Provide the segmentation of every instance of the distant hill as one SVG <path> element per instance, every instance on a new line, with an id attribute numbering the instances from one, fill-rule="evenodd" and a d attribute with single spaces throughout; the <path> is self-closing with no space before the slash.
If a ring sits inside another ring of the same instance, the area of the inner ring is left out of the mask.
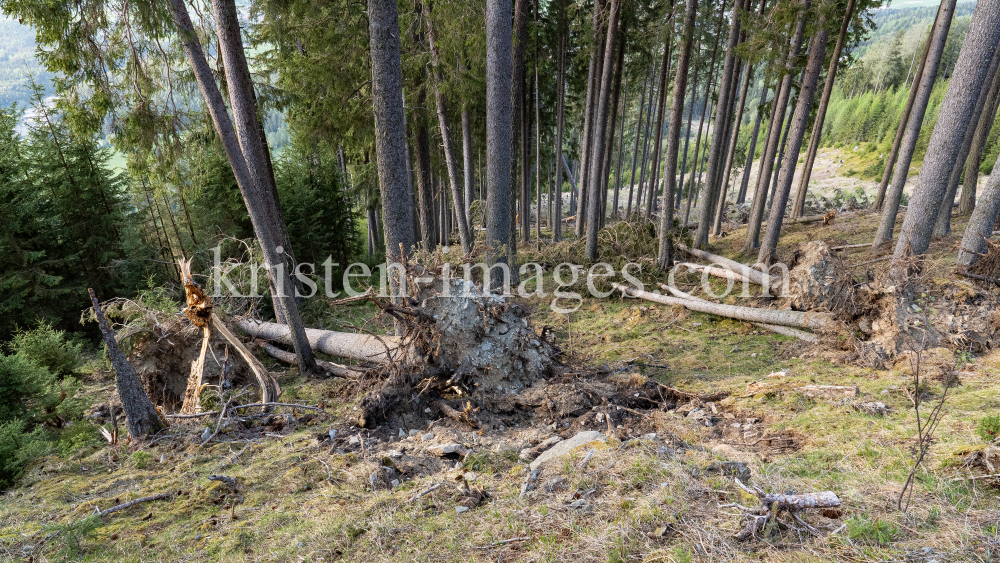
<path id="1" fill-rule="evenodd" d="M 0 19 L 0 107 L 8 107 L 15 102 L 22 107 L 27 106 L 29 102 L 28 75 L 33 76 L 38 83 L 45 85 L 48 92 L 50 73 L 46 72 L 35 58 L 35 32 L 28 26 L 11 19 Z"/>

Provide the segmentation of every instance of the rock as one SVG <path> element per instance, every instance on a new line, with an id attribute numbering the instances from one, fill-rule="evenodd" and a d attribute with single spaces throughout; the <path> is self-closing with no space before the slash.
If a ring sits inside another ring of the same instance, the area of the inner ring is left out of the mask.
<path id="1" fill-rule="evenodd" d="M 407 434 L 406 434 L 402 428 L 400 428 L 398 432 L 398 437 L 401 438 L 405 438 Z"/>
<path id="2" fill-rule="evenodd" d="M 398 479 L 393 479 L 390 483 L 393 488 L 399 486 L 400 482 Z"/>
<path id="3" fill-rule="evenodd" d="M 584 499 L 578 499 L 569 505 L 570 508 L 577 509 L 583 507 L 585 503 Z"/>
<path id="4" fill-rule="evenodd" d="M 602 433 L 595 431 L 587 431 L 578 433 L 573 437 L 567 440 L 561 441 L 542 453 L 530 464 L 530 468 L 534 470 L 551 461 L 559 458 L 570 453 L 577 448 L 595 442 L 607 443 L 607 437 Z"/>
<path id="5" fill-rule="evenodd" d="M 393 458 L 401 458 L 403 455 L 401 451 L 397 450 L 389 450 L 386 454 L 388 457 Z"/>
<path id="6" fill-rule="evenodd" d="M 334 440 L 336 436 L 338 431 L 334 429 L 331 428 L 328 432 L 329 437 L 332 442 Z"/>
<path id="7" fill-rule="evenodd" d="M 462 456 L 466 455 L 467 450 L 460 445 L 455 443 L 451 443 L 449 444 L 437 445 L 427 448 L 430 452 L 442 457 L 452 454 Z"/>
<path id="8" fill-rule="evenodd" d="M 644 440 L 651 440 L 656 439 L 657 435 L 654 431 L 653 433 L 649 433 L 642 436 L 643 441 Z"/>
<path id="9" fill-rule="evenodd" d="M 434 436 L 434 433 L 430 432 L 426 433 L 421 435 L 421 441 L 428 441 L 433 440 Z"/>
<path id="10" fill-rule="evenodd" d="M 212 433 L 211 429 L 209 427 L 205 427 L 201 435 L 201 441 L 204 442 L 208 440 L 211 437 Z"/>
<path id="11" fill-rule="evenodd" d="M 749 467 L 746 463 L 738 461 L 724 461 L 710 464 L 704 469 L 708 473 L 716 473 L 728 476 L 736 477 L 745 482 L 751 478 L 751 471 Z"/>
<path id="12" fill-rule="evenodd" d="M 794 389 L 800 394 L 812 399 L 818 399 L 837 400 L 856 397 L 860 394 L 860 390 L 855 386 L 841 386 L 819 385 L 807 385 Z"/>
<path id="13" fill-rule="evenodd" d="M 347 442 L 351 445 L 359 445 L 360 443 L 360 438 L 357 436 L 351 436 Z"/>
<path id="14" fill-rule="evenodd" d="M 432 409 L 428 408 L 425 408 L 424 411 L 424 413 L 428 414 L 432 413 Z"/>
<path id="15" fill-rule="evenodd" d="M 458 514 L 469 512 L 470 509 L 466 506 L 456 506 L 454 511 Z"/>
<path id="16" fill-rule="evenodd" d="M 408 434 L 410 438 L 418 435 L 419 433 L 419 431 L 415 429 L 411 429 Z"/>

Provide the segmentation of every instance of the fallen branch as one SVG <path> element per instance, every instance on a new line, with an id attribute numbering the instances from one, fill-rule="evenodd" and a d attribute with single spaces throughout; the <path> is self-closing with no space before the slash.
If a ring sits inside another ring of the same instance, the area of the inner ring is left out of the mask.
<path id="1" fill-rule="evenodd" d="M 795 512 L 805 509 L 814 509 L 835 508 L 841 506 L 841 502 L 838 496 L 831 491 L 825 491 L 821 492 L 798 494 L 794 495 L 774 494 L 766 494 L 760 497 L 762 504 L 770 507 L 777 503 L 779 509 Z"/>
<path id="2" fill-rule="evenodd" d="M 631 288 L 614 282 L 611 286 L 620 291 L 625 295 L 667 305 L 681 305 L 690 310 L 753 322 L 795 327 L 817 329 L 823 328 L 833 322 L 833 317 L 829 313 L 819 312 L 808 312 L 772 309 L 763 309 L 711 303 L 706 301 L 670 297 Z"/>
<path id="3" fill-rule="evenodd" d="M 955 273 L 959 276 L 981 281 L 989 282 L 1000 286 L 1000 279 L 972 273 L 965 271 L 960 270 L 956 270 Z"/>
<path id="4" fill-rule="evenodd" d="M 853 268 L 866 265 L 883 261 L 888 260 L 893 257 L 891 255 L 888 255 L 881 257 L 870 260 L 856 264 L 850 265 L 849 268 Z"/>
<path id="5" fill-rule="evenodd" d="M 832 247 L 829 249 L 832 251 L 844 250 L 851 249 L 869 247 L 872 245 L 869 243 L 861 243 L 859 244 L 851 244 Z"/>
<path id="6" fill-rule="evenodd" d="M 435 490 L 443 485 L 445 481 L 441 481 L 415 494 L 409 498 L 407 502 L 411 502 Z"/>
<path id="7" fill-rule="evenodd" d="M 709 275 L 725 279 L 731 279 L 738 282 L 756 283 L 745 276 L 737 272 L 728 269 L 709 266 L 693 263 L 681 263 L 680 265 L 699 272 L 705 272 Z"/>
<path id="8" fill-rule="evenodd" d="M 508 544 L 516 542 L 528 541 L 532 540 L 530 536 L 526 536 L 524 537 L 520 537 L 512 538 L 504 540 L 497 541 L 485 546 L 477 546 L 476 550 L 477 549 L 484 550 L 499 546 Z"/>
<path id="9" fill-rule="evenodd" d="M 478 428 L 479 426 L 477 421 L 472 417 L 471 410 L 458 411 L 447 404 L 444 400 L 436 402 L 434 406 L 438 408 L 445 416 L 460 423 L 467 424 L 473 428 Z"/>
<path id="10" fill-rule="evenodd" d="M 312 349 L 333 356 L 384 363 L 389 363 L 387 348 L 391 351 L 399 346 L 400 338 L 393 336 L 377 336 L 305 328 L 306 336 Z M 280 324 L 246 319 L 237 319 L 235 325 L 253 337 L 291 345 L 288 327 Z"/>
<path id="11" fill-rule="evenodd" d="M 344 365 L 317 359 L 317 365 L 332 375 L 352 379 L 356 379 L 362 377 L 365 372 L 361 370 L 356 370 Z M 277 347 L 263 340 L 257 340 L 257 344 L 269 355 L 279 360 L 293 365 L 297 365 L 297 358 L 294 353 L 288 352 Z"/>
<path id="12" fill-rule="evenodd" d="M 137 499 L 117 505 L 100 512 L 100 517 L 105 517 L 110 514 L 119 511 L 124 510 L 141 503 L 169 498 L 173 493 L 161 493 Z"/>

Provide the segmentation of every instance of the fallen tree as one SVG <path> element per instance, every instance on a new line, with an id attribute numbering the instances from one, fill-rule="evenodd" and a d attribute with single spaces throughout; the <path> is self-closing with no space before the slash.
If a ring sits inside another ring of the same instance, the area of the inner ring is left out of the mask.
<path id="1" fill-rule="evenodd" d="M 672 297 L 631 288 L 618 283 L 611 283 L 614 289 L 622 291 L 623 295 L 642 299 L 653 302 L 669 305 L 681 305 L 690 310 L 727 317 L 754 323 L 761 323 L 802 328 L 819 329 L 825 328 L 834 320 L 832 315 L 828 313 L 756 308 L 712 303 L 711 302 Z"/>
<path id="2" fill-rule="evenodd" d="M 780 288 L 781 284 L 781 280 L 769 275 L 769 281 L 765 284 L 765 274 L 747 265 L 739 263 L 734 260 L 698 249 L 688 247 L 682 244 L 678 244 L 676 248 L 693 256 L 707 260 L 714 264 L 725 266 L 733 272 L 740 274 L 748 279 L 752 283 L 770 288 Z"/>
<path id="3" fill-rule="evenodd" d="M 379 336 L 331 331 L 310 328 L 306 328 L 306 335 L 310 345 L 313 350 L 334 356 L 384 364 L 389 362 L 400 343 L 400 338 L 393 336 Z M 234 320 L 234 325 L 255 338 L 291 345 L 289 329 L 285 325 L 245 318 Z"/>

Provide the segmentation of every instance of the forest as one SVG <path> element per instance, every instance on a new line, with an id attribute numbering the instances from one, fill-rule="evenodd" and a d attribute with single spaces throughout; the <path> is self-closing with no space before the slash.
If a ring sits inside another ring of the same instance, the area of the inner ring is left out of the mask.
<path id="1" fill-rule="evenodd" d="M 889 3 L 884 0 L 218 0 L 119 1 L 0 0 L 0 560 L 21 561 L 398 561 L 995 561 L 1000 550 L 1000 416 L 994 377 L 1000 367 L 1000 126 L 1000 0 Z"/>

